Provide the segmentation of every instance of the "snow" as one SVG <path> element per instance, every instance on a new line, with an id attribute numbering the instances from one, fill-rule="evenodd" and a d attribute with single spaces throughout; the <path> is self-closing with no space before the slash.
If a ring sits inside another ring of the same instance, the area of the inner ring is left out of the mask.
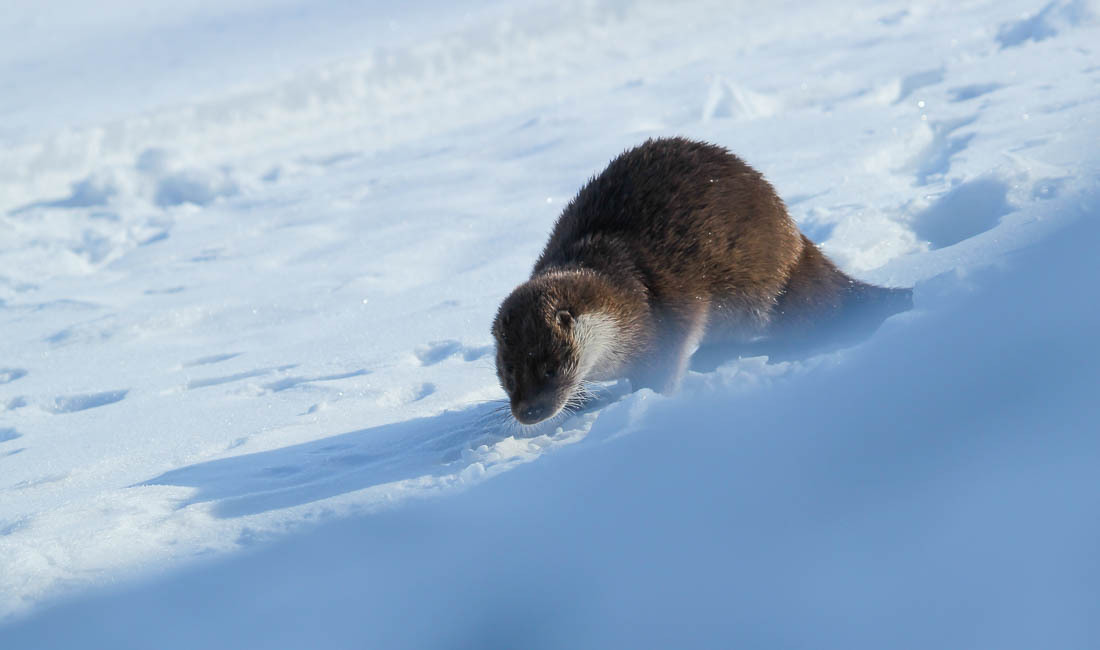
<path id="1" fill-rule="evenodd" d="M 438 647 L 1094 647 L 1100 638 L 1095 479 L 1097 460 L 1095 248 L 1100 241 L 1100 157 L 1097 153 L 1100 7 L 1096 2 L 883 2 L 738 4 L 621 2 L 405 4 L 249 0 L 235 5 L 192 0 L 158 11 L 120 0 L 93 11 L 79 3 L 12 3 L 0 20 L 0 324 L 0 647 L 13 647 Z M 726 145 L 771 178 L 805 232 L 850 273 L 875 283 L 916 286 L 916 306 L 857 348 L 788 364 L 745 358 L 706 374 L 692 373 L 672 398 L 615 384 L 600 407 L 532 431 L 499 414 L 488 324 L 498 303 L 528 272 L 559 210 L 584 181 L 621 150 L 658 135 L 686 135 Z"/>

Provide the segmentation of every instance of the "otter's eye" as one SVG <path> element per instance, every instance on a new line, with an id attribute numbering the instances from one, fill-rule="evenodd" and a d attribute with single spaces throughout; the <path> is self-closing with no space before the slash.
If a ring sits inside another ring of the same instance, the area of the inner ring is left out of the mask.
<path id="1" fill-rule="evenodd" d="M 557 372 L 555 368 L 546 368 L 543 373 L 544 377 L 547 379 L 552 379 L 556 376 Z"/>

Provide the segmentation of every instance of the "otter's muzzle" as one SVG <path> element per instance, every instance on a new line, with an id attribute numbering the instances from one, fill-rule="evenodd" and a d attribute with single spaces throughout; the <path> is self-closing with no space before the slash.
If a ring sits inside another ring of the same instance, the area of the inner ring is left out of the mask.
<path id="1" fill-rule="evenodd" d="M 520 423 L 529 425 L 542 421 L 554 413 L 554 407 L 552 403 L 546 400 L 539 400 L 537 401 L 520 401 L 514 404 L 511 409 L 514 416 Z"/>

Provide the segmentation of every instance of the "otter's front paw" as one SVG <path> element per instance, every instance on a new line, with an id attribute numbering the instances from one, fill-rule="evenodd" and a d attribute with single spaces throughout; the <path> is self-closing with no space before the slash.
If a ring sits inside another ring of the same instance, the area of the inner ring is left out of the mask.
<path id="1" fill-rule="evenodd" d="M 647 388 L 666 395 L 674 393 L 679 389 L 682 378 L 682 372 L 660 369 L 647 368 L 630 374 L 629 379 L 633 390 L 638 390 L 642 388 Z"/>

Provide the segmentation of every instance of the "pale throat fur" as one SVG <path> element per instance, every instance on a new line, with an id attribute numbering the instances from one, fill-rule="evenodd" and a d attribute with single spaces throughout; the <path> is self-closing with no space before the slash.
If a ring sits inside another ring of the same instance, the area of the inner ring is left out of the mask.
<path id="1" fill-rule="evenodd" d="M 602 381 L 616 378 L 623 371 L 630 351 L 624 342 L 624 333 L 613 316 L 597 311 L 576 316 L 573 332 L 574 342 L 578 351 L 577 382 L 587 380 Z"/>

